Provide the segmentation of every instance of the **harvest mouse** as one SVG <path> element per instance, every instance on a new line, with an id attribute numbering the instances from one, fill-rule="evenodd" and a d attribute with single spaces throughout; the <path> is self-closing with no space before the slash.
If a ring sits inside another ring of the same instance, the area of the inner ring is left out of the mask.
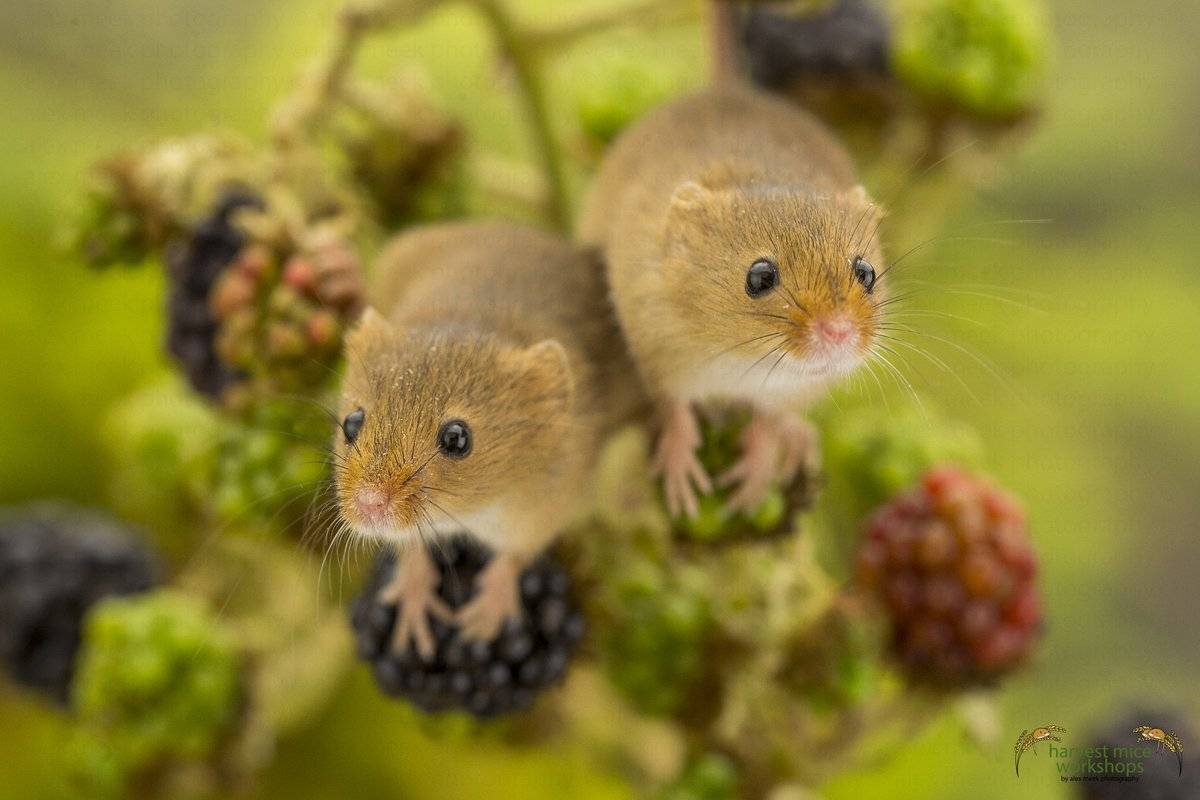
<path id="1" fill-rule="evenodd" d="M 816 440 L 798 412 L 831 384 L 863 363 L 875 344 L 884 306 L 880 246 L 876 235 L 881 213 L 858 182 L 848 153 L 818 121 L 796 106 L 732 82 L 675 101 L 651 113 L 624 132 L 603 160 L 579 228 L 582 240 L 601 246 L 606 262 L 613 300 L 632 355 L 657 408 L 661 425 L 655 459 L 671 514 L 697 513 L 696 489 L 708 493 L 714 484 L 695 454 L 700 438 L 693 404 L 710 399 L 750 403 L 755 413 L 743 434 L 741 460 L 715 481 L 739 487 L 729 501 L 734 508 L 752 508 L 776 480 L 794 473 Z"/>
<path id="2" fill-rule="evenodd" d="M 451 612 L 437 597 L 438 573 L 423 544 L 466 529 L 493 549 L 495 555 L 477 580 L 477 594 L 454 619 L 467 638 L 491 639 L 506 619 L 520 613 L 516 582 L 523 566 L 541 551 L 569 520 L 604 433 L 634 413 L 640 394 L 607 295 L 603 271 L 598 259 L 547 233 L 512 223 L 495 221 L 439 224 L 399 235 L 379 256 L 373 304 L 346 339 L 347 365 L 340 403 L 341 429 L 335 435 L 335 472 L 339 513 L 354 531 L 404 550 L 395 577 L 381 599 L 399 602 L 393 644 L 403 649 L 411 639 L 426 658 L 433 650 L 429 615 L 450 621 Z"/>

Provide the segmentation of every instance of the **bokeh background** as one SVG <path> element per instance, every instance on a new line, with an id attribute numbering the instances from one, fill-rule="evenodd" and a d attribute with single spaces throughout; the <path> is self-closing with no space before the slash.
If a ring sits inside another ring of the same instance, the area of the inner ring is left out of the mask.
<path id="1" fill-rule="evenodd" d="M 933 725 L 895 758 L 834 781 L 828 798 L 1054 798 L 1068 796 L 1046 769 L 1012 777 L 1010 743 L 1021 730 L 1054 721 L 1078 732 L 1137 703 L 1200 715 L 1200 631 L 1194 613 L 1200 568 L 1200 287 L 1200 135 L 1200 7 L 1189 0 L 1051 0 L 1057 47 L 1043 112 L 1034 133 L 982 192 L 954 211 L 939 240 L 905 262 L 901 276 L 920 292 L 917 305 L 967 320 L 930 319 L 929 330 L 960 345 L 941 350 L 963 381 L 915 363 L 905 372 L 925 399 L 975 425 L 987 445 L 990 470 L 1026 500 L 1042 560 L 1049 626 L 1037 665 L 1008 684 L 1003 696 L 1004 725 L 997 745 L 982 750 L 969 743 L 951 718 Z M 268 111 L 326 39 L 335 0 L 4 0 L 0 10 L 0 503 L 59 496 L 87 504 L 105 503 L 102 421 L 111 404 L 168 367 L 160 351 L 162 278 L 155 270 L 91 272 L 62 253 L 57 240 L 91 162 L 114 150 L 196 130 L 231 128 L 261 138 Z M 303 734 L 286 741 L 256 791 L 260 797 L 621 797 L 623 786 L 591 770 L 581 754 L 554 748 L 444 747 L 417 727 L 411 714 L 378 694 L 361 668 Z M 487 90 L 495 70 L 486 33 L 470 13 L 452 8 L 371 47 L 366 67 L 381 73 L 398 59 L 418 62 L 482 148 L 513 157 L 528 156 L 507 95 Z M 549 88 L 565 119 L 580 89 L 614 52 L 636 53 L 682 86 L 703 80 L 702 34 L 688 25 L 649 37 L 629 34 L 589 41 L 558 61 Z M 64 723 L 26 697 L 0 698 L 0 797 L 44 797 Z M 545 0 L 512 0 L 531 15 L 567 14 L 573 5 Z"/>

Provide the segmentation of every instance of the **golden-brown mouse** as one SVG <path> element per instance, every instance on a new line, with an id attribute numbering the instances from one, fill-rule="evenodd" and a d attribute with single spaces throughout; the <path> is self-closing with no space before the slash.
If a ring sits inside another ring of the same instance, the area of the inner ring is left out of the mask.
<path id="1" fill-rule="evenodd" d="M 380 256 L 372 305 L 346 340 L 347 361 L 335 447 L 337 499 L 342 519 L 356 532 L 407 550 L 383 599 L 400 603 L 393 643 L 402 649 L 412 640 L 423 655 L 432 652 L 429 615 L 450 619 L 450 610 L 436 598 L 438 573 L 422 544 L 467 529 L 496 552 L 479 579 L 475 598 L 460 610 L 456 621 L 467 637 L 491 638 L 506 619 L 518 613 L 517 578 L 523 565 L 544 548 L 570 519 L 603 435 L 635 411 L 640 393 L 608 300 L 603 269 L 597 258 L 552 235 L 517 224 L 500 222 L 444 223 L 400 235 Z"/>
<path id="2" fill-rule="evenodd" d="M 671 513 L 696 513 L 696 490 L 711 491 L 712 482 L 694 453 L 700 439 L 693 404 L 713 400 L 751 403 L 756 413 L 743 434 L 741 460 L 717 481 L 739 487 L 729 502 L 736 507 L 753 506 L 780 476 L 793 474 L 815 439 L 798 412 L 864 361 L 877 343 L 884 303 L 878 227 L 881 213 L 858 183 L 849 155 L 819 122 L 799 108 L 746 87 L 725 84 L 673 102 L 641 119 L 621 136 L 604 159 L 579 227 L 582 240 L 601 246 L 606 261 L 613 300 L 630 349 L 659 414 L 661 429 L 655 458 Z"/>

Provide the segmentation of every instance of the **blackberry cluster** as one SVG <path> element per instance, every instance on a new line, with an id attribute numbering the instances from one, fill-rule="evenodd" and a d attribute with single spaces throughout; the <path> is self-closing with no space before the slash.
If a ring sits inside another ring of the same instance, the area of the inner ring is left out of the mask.
<path id="1" fill-rule="evenodd" d="M 232 214 L 240 208 L 263 206 L 261 200 L 249 192 L 235 191 L 226 194 L 207 217 L 196 226 L 188 240 L 171 249 L 166 258 L 170 286 L 167 319 L 167 350 L 181 366 L 192 386 L 201 393 L 215 399 L 241 375 L 218 356 L 216 346 L 218 323 L 209 307 L 210 293 L 226 266 L 232 262 L 245 244 L 245 235 L 232 224 Z"/>
<path id="2" fill-rule="evenodd" d="M 307 230 L 303 242 L 283 247 L 270 247 L 259 242 L 244 247 L 212 287 L 208 307 L 217 324 L 214 352 L 219 361 L 246 378 L 235 391 L 225 391 L 222 401 L 233 407 L 252 405 L 247 401 L 284 393 L 305 392 L 326 384 L 340 353 L 343 331 L 361 308 L 364 292 L 358 256 L 348 242 L 334 230 Z"/>
<path id="3" fill-rule="evenodd" d="M 1196 741 L 1193 727 L 1185 720 L 1172 713 L 1152 709 L 1144 712 L 1138 711 L 1124 715 L 1090 736 L 1087 745 L 1095 747 L 1109 747 L 1154 746 L 1135 738 L 1134 729 L 1144 725 L 1149 725 L 1173 732 L 1184 742 L 1181 771 L 1178 756 L 1171 752 L 1156 752 L 1143 760 L 1144 772 L 1137 776 L 1137 782 L 1109 781 L 1088 781 L 1077 783 L 1077 796 L 1083 800 L 1192 800 L 1200 796 L 1200 754 L 1190 745 Z"/>
<path id="4" fill-rule="evenodd" d="M 1042 621 L 1041 599 L 1035 581 L 1037 566 L 1022 512 L 1010 497 L 968 473 L 949 467 L 928 472 L 918 487 L 883 506 L 871 520 L 856 563 L 860 585 L 883 600 L 892 624 L 892 648 L 912 679 L 951 687 L 990 682 L 1022 663 L 1039 635 Z"/>
<path id="5" fill-rule="evenodd" d="M 889 26 L 884 13 L 875 5 L 864 0 L 838 0 L 828 10 L 796 16 L 757 6 L 750 11 L 743 29 L 743 40 L 749 69 L 755 82 L 767 88 L 782 88 L 790 84 L 814 78 L 845 80 L 855 77 L 886 78 L 889 73 Z"/>
<path id="6" fill-rule="evenodd" d="M 45 692 L 64 703 L 68 699 L 85 613 L 103 597 L 143 592 L 154 584 L 158 570 L 155 560 L 129 532 L 104 517 L 69 509 L 55 508 L 19 514 L 0 521 L 0 663 L 14 681 Z"/>
<path id="7" fill-rule="evenodd" d="M 396 607 L 381 605 L 376 598 L 395 570 L 396 558 L 388 548 L 377 559 L 372 580 L 352 606 L 351 620 L 358 637 L 359 656 L 372 664 L 376 680 L 385 692 L 405 698 L 428 714 L 461 708 L 481 720 L 528 708 L 539 692 L 556 684 L 565 674 L 573 652 L 585 633 L 585 620 L 570 600 L 570 577 L 551 559 L 544 556 L 521 573 L 520 592 L 524 614 L 521 623 L 509 623 L 493 642 L 467 642 L 460 640 L 455 627 L 432 620 L 438 647 L 432 662 L 424 662 L 410 648 L 397 653 L 389 649 Z M 453 610 L 462 606 L 475 595 L 474 579 L 492 557 L 483 546 L 460 536 L 443 546 L 429 549 L 442 575 L 438 594 Z"/>

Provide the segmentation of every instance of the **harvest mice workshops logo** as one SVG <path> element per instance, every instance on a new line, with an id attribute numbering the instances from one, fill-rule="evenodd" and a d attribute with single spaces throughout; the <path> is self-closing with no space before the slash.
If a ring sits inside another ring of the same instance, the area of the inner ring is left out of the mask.
<path id="1" fill-rule="evenodd" d="M 1140 740 L 1157 743 L 1159 753 L 1168 751 L 1176 754 L 1178 761 L 1178 774 L 1181 775 L 1183 763 L 1182 757 L 1183 747 L 1182 741 L 1173 731 L 1169 732 L 1165 731 L 1161 728 L 1144 725 L 1135 728 L 1133 732 Z"/>
<path id="2" fill-rule="evenodd" d="M 1062 742 L 1061 738 L 1053 734 L 1057 732 L 1067 732 L 1064 727 L 1057 725 L 1047 725 L 1031 730 L 1026 730 L 1021 733 L 1014 747 L 1015 765 L 1016 774 L 1019 778 L 1019 766 L 1022 755 L 1028 750 L 1033 749 L 1036 755 L 1036 744 L 1041 741 L 1049 741 Z"/>
<path id="3" fill-rule="evenodd" d="M 1049 755 L 1056 760 L 1057 771 L 1062 781 L 1125 781 L 1136 782 L 1145 771 L 1144 760 L 1156 753 L 1174 753 L 1178 761 L 1178 774 L 1182 775 L 1183 757 L 1183 743 L 1175 732 L 1149 725 L 1140 725 L 1130 732 L 1135 744 L 1128 746 L 1103 745 L 1087 747 L 1058 747 L 1053 744 L 1047 745 Z M 1026 751 L 1033 750 L 1036 756 L 1038 742 L 1063 742 L 1062 738 L 1055 734 L 1067 732 L 1064 727 L 1052 724 L 1021 732 L 1014 746 L 1014 767 L 1018 778 L 1021 758 Z M 1153 743 L 1157 747 L 1142 746 L 1136 743 Z"/>

